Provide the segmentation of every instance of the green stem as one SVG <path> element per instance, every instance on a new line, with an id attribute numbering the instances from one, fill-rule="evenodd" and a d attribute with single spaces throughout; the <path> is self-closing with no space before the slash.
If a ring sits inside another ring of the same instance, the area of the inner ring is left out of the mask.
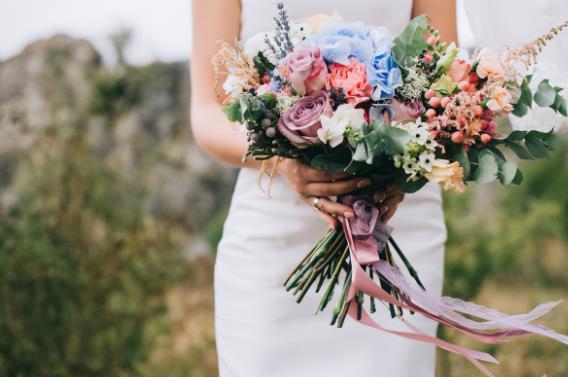
<path id="1" fill-rule="evenodd" d="M 389 241 L 405 265 L 405 266 L 410 274 L 414 279 L 419 286 L 423 289 L 426 290 L 424 286 L 419 278 L 418 274 L 414 268 L 408 260 L 400 248 L 397 244 L 392 237 L 389 237 Z"/>

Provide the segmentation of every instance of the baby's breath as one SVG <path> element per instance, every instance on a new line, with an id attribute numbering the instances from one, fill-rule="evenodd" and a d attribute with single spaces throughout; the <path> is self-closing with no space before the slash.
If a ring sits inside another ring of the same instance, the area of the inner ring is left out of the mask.
<path id="1" fill-rule="evenodd" d="M 412 67 L 409 71 L 404 81 L 404 85 L 397 89 L 399 94 L 406 99 L 413 101 L 420 100 L 423 94 L 428 88 L 430 85 L 427 75 L 421 70 L 416 67 Z"/>

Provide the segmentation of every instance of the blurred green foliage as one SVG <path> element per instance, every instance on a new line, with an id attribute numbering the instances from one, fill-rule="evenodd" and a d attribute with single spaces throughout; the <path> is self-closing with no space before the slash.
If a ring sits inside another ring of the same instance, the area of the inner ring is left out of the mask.
<path id="1" fill-rule="evenodd" d="M 161 332 L 166 308 L 162 296 L 179 277 L 180 256 L 164 229 L 160 229 L 153 219 L 142 213 L 141 193 L 138 185 L 125 179 L 106 163 L 90 153 L 77 132 L 61 141 L 54 142 L 55 152 L 37 166 L 31 165 L 22 181 L 21 198 L 0 221 L 0 376 L 116 376 L 123 372 L 135 373 L 139 364 L 148 357 L 157 335 Z"/>

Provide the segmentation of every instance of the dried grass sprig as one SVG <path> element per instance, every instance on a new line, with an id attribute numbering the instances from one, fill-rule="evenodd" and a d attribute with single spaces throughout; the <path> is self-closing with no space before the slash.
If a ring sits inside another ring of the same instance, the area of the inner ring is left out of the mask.
<path id="1" fill-rule="evenodd" d="M 552 28 L 547 32 L 529 43 L 524 44 L 516 48 L 509 48 L 505 60 L 507 62 L 511 62 L 515 61 L 523 63 L 527 69 L 536 64 L 538 56 L 547 45 L 551 41 L 564 29 L 568 27 L 568 19 L 564 23 Z"/>
<path id="2" fill-rule="evenodd" d="M 224 96 L 218 91 L 219 85 L 227 76 L 232 75 L 243 79 L 246 83 L 243 89 L 247 90 L 251 87 L 255 89 L 260 85 L 260 80 L 258 72 L 255 67 L 252 58 L 245 53 L 241 48 L 231 45 L 225 42 L 218 42 L 222 45 L 219 50 L 213 57 L 211 61 L 214 73 L 214 89 L 219 97 Z"/>

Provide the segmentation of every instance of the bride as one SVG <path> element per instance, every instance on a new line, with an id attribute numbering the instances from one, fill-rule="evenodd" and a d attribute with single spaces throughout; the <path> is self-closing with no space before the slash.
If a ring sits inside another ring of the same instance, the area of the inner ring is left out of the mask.
<path id="1" fill-rule="evenodd" d="M 319 238 L 327 226 L 336 227 L 336 215 L 353 216 L 353 210 L 329 198 L 369 185 L 368 179 L 350 179 L 340 174 L 330 174 L 307 167 L 294 160 L 285 160 L 273 180 L 270 198 L 259 189 L 257 181 L 259 164 L 252 160 L 240 163 L 246 144 L 246 136 L 226 120 L 214 89 L 214 76 L 210 61 L 219 46 L 218 41 L 232 42 L 271 28 L 276 4 L 271 0 L 193 0 L 194 39 L 191 70 L 192 94 L 192 122 L 194 137 L 202 148 L 218 160 L 241 167 L 217 256 L 215 272 L 216 334 L 220 377 L 333 377 L 345 376 L 364 377 L 433 377 L 435 368 L 435 350 L 433 346 L 408 340 L 367 328 L 353 321 L 338 329 L 329 325 L 329 314 L 314 315 L 317 297 L 313 294 L 298 306 L 294 297 L 283 289 L 282 284 L 287 275 Z M 406 197 L 394 188 L 374 194 L 374 199 L 388 209 L 383 217 L 395 227 L 394 235 L 419 271 L 426 287 L 431 292 L 441 295 L 446 232 L 443 217 L 441 195 L 438 186 L 430 184 L 419 192 Z M 427 13 L 445 41 L 456 41 L 455 0 L 362 0 L 349 2 L 336 0 L 287 0 L 285 4 L 292 19 L 298 20 L 317 14 L 338 12 L 346 21 L 362 21 L 369 24 L 386 26 L 393 35 L 400 33 L 412 16 Z M 407 319 L 430 335 L 436 334 L 436 323 L 416 315 Z M 390 318 L 387 310 L 379 310 L 376 319 L 388 328 L 405 330 L 400 322 Z"/>

